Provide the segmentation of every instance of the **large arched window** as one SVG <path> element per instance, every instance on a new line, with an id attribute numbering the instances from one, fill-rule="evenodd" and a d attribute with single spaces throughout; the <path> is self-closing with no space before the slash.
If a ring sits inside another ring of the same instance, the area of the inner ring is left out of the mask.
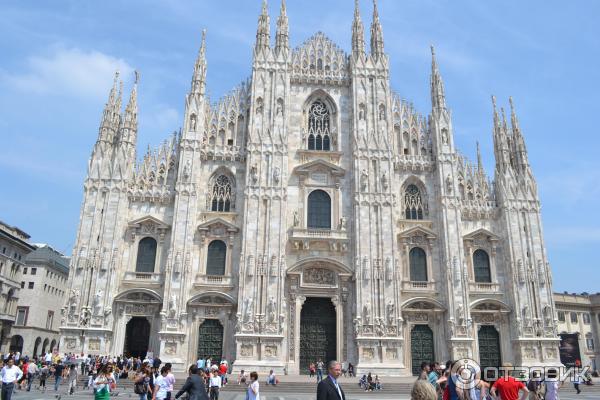
<path id="1" fill-rule="evenodd" d="M 150 237 L 147 237 L 139 241 L 136 265 L 136 272 L 144 272 L 153 273 L 155 269 L 155 265 L 157 248 L 157 244 L 156 240 Z"/>
<path id="2" fill-rule="evenodd" d="M 308 228 L 331 229 L 331 198 L 325 191 L 319 190 L 314 190 L 308 197 L 308 217 L 307 226 Z"/>
<path id="3" fill-rule="evenodd" d="M 424 250 L 418 247 L 412 248 L 409 253 L 410 273 L 410 280 L 414 282 L 424 282 L 428 280 L 427 273 L 427 265 L 426 254 Z"/>
<path id="4" fill-rule="evenodd" d="M 308 150 L 331 151 L 330 123 L 330 113 L 327 107 L 323 101 L 317 99 L 311 106 L 309 110 L 308 123 Z"/>
<path id="5" fill-rule="evenodd" d="M 208 194 L 208 209 L 215 212 L 228 212 L 233 208 L 235 208 L 232 185 L 232 181 L 228 176 L 221 174 L 215 178 Z"/>
<path id="6" fill-rule="evenodd" d="M 474 274 L 475 282 L 490 283 L 492 282 L 491 276 L 490 263 L 488 254 L 483 250 L 479 249 L 474 252 L 473 256 Z"/>
<path id="7" fill-rule="evenodd" d="M 214 240 L 209 244 L 207 258 L 206 275 L 216 275 L 220 276 L 225 275 L 226 259 L 227 246 L 223 241 L 219 240 Z"/>
<path id="8" fill-rule="evenodd" d="M 419 189 L 416 185 L 412 184 L 406 188 L 404 196 L 405 210 L 405 219 L 421 220 L 423 219 L 424 211 L 423 202 L 421 194 Z"/>

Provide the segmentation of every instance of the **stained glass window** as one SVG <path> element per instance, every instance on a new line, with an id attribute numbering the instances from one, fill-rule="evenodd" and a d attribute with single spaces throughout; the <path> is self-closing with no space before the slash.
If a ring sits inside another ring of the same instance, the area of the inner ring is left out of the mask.
<path id="1" fill-rule="evenodd" d="M 147 237 L 140 241 L 138 245 L 138 249 L 136 265 L 136 272 L 146 272 L 153 273 L 155 268 L 156 257 L 157 247 L 157 243 L 155 239 Z"/>

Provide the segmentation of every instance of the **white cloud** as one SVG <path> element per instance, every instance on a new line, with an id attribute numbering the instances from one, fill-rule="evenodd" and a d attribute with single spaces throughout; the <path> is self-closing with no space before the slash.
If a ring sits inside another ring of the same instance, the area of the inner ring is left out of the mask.
<path id="1" fill-rule="evenodd" d="M 133 69 L 125 60 L 93 50 L 87 51 L 76 48 L 69 49 L 58 47 L 52 53 L 45 56 L 30 56 L 27 61 L 27 70 L 23 73 L 14 73 L 6 72 L 0 75 L 0 80 L 16 89 L 37 94 L 68 95 L 85 98 L 105 98 L 113 78 L 115 71 L 119 70 L 125 79 L 132 74 Z"/>

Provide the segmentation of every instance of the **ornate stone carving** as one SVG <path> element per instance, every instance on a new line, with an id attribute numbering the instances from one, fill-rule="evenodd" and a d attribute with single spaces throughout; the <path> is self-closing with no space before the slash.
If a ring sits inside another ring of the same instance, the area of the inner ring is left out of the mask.
<path id="1" fill-rule="evenodd" d="M 93 352 L 100 351 L 100 343 L 101 345 L 100 339 L 89 339 L 88 342 L 88 350 Z"/>
<path id="2" fill-rule="evenodd" d="M 254 346 L 252 345 L 246 344 L 242 344 L 240 347 L 240 355 L 243 357 L 252 357 L 253 355 Z"/>
<path id="3" fill-rule="evenodd" d="M 373 360 L 375 352 L 374 353 L 374 348 L 366 347 L 368 348 L 363 348 L 363 358 L 366 360 Z"/>
<path id="4" fill-rule="evenodd" d="M 303 281 L 304 283 L 320 285 L 335 285 L 335 274 L 333 271 L 323 268 L 306 268 L 303 273 Z"/>
<path id="5" fill-rule="evenodd" d="M 389 360 L 397 360 L 398 357 L 398 353 L 396 349 L 392 349 L 388 348 L 386 350 L 386 358 Z"/>
<path id="6" fill-rule="evenodd" d="M 278 349 L 276 345 L 267 345 L 264 347 L 265 353 L 265 357 L 269 358 L 273 358 L 277 357 L 278 352 L 277 348 Z"/>

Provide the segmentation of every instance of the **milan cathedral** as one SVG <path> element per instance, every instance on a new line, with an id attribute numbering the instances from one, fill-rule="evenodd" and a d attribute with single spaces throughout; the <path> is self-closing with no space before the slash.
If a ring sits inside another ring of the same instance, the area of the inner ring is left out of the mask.
<path id="1" fill-rule="evenodd" d="M 456 150 L 451 114 L 433 47 L 430 80 L 431 110 L 422 115 L 391 89 L 389 62 L 376 2 L 372 14 L 369 51 L 357 2 L 351 29 L 352 47 L 348 54 L 319 31 L 296 49 L 290 48 L 285 0 L 281 4 L 273 47 L 266 1 L 259 17 L 250 78 L 213 105 L 206 96 L 206 38 L 203 32 L 180 131 L 138 160 L 136 153 L 138 130 L 137 77 L 127 104 L 122 111 L 122 87 L 117 74 L 104 111 L 85 180 L 79 226 L 72 259 L 67 300 L 62 310 L 61 350 L 97 354 L 157 355 L 181 371 L 200 357 L 233 361 L 234 370 L 306 373 L 309 362 L 332 359 L 353 363 L 358 370 L 390 375 L 411 375 L 422 362 L 470 357 L 489 367 L 505 362 L 542 365 L 558 362 L 558 344 L 550 268 L 543 237 L 538 191 L 512 99 L 508 118 L 493 98 L 492 127 L 495 161 L 493 181 L 484 172 L 479 151 L 473 164 Z"/>

